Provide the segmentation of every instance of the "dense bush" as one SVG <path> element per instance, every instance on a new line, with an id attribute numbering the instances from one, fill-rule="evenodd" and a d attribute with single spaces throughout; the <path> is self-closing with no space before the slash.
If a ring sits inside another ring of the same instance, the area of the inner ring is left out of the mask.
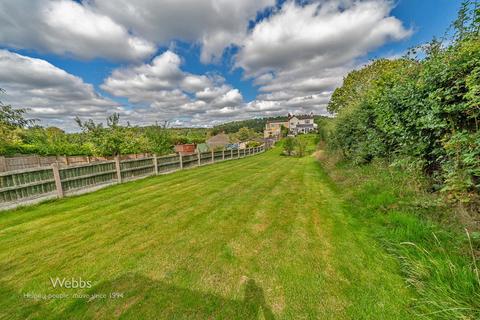
<path id="1" fill-rule="evenodd" d="M 444 46 L 436 40 L 423 47 L 424 57 L 420 59 L 409 57 L 393 60 L 378 60 L 359 70 L 354 71 L 345 78 L 343 86 L 336 90 L 329 105 L 329 110 L 337 115 L 328 136 L 330 146 L 341 151 L 344 156 L 358 163 L 370 162 L 373 158 L 385 158 L 391 161 L 403 161 L 423 168 L 426 173 L 435 178 L 439 186 L 457 200 L 467 201 L 480 190 L 480 135 L 478 130 L 480 111 L 480 39 L 479 34 L 480 10 L 466 3 L 455 25 L 457 31 L 449 46 Z"/>
<path id="2" fill-rule="evenodd" d="M 295 148 L 295 139 L 292 137 L 287 137 L 282 141 L 283 145 L 283 150 L 288 156 L 292 155 L 293 152 Z"/>

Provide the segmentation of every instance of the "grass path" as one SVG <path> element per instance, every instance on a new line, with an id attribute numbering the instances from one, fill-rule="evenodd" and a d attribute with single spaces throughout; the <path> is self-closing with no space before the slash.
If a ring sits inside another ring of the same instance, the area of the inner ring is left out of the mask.
<path id="1" fill-rule="evenodd" d="M 399 319 L 413 318 L 408 312 L 408 304 L 411 299 L 395 263 L 362 228 L 361 223 L 346 212 L 341 198 L 313 157 L 295 158 L 282 157 L 274 150 L 261 155 L 114 186 L 94 193 L 0 214 L 0 319 L 71 319 L 110 318 L 141 319 L 149 318 L 182 319 Z M 92 281 L 92 289 L 66 289 L 52 288 L 49 277 L 81 278 Z M 52 294 L 69 294 L 69 298 L 38 300 L 24 298 L 25 293 Z M 72 298 L 73 293 L 105 294 L 92 299 Z M 112 292 L 124 293 L 122 298 L 113 299 L 108 296 Z"/>

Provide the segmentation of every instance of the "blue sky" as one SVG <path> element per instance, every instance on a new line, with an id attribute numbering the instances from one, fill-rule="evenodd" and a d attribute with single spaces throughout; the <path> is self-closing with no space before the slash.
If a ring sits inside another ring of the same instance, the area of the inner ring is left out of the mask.
<path id="1" fill-rule="evenodd" d="M 71 129 L 75 115 L 100 121 L 109 113 L 119 112 L 122 119 L 141 125 L 164 119 L 177 126 L 207 126 L 230 120 L 283 114 L 287 112 L 323 114 L 332 91 L 339 86 L 344 75 L 370 59 L 402 55 L 408 48 L 427 42 L 434 37 L 441 38 L 455 17 L 461 1 L 451 0 L 367 0 L 363 1 L 345 0 L 304 1 L 300 2 L 266 0 L 223 3 L 220 7 L 212 1 L 181 0 L 176 6 L 160 1 L 153 7 L 147 2 L 138 1 L 130 14 L 121 8 L 130 1 L 119 1 L 115 7 L 107 0 L 98 0 L 85 3 L 66 0 L 55 1 L 45 0 L 7 0 L 0 4 L 0 71 L 0 87 L 5 88 L 8 95 L 1 100 L 15 105 L 29 107 L 32 115 L 42 120 L 42 124 Z M 33 11 L 32 15 L 21 15 L 24 10 Z"/>

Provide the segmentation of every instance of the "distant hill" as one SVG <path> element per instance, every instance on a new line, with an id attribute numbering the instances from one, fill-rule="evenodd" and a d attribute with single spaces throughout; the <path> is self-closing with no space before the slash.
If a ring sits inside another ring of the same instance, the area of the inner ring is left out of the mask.
<path id="1" fill-rule="evenodd" d="M 222 132 L 229 133 L 233 133 L 238 132 L 239 128 L 245 127 L 250 128 L 257 132 L 263 132 L 265 125 L 267 121 L 276 120 L 282 120 L 286 119 L 286 116 L 279 116 L 275 117 L 271 117 L 259 118 L 237 121 L 227 122 L 220 125 L 214 126 L 212 130 L 214 134 Z M 314 114 L 315 122 L 317 122 L 321 119 L 326 118 L 325 116 L 315 115 Z"/>

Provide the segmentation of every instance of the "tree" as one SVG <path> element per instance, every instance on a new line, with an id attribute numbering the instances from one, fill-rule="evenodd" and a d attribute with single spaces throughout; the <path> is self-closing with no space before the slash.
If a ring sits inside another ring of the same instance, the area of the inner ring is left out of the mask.
<path id="1" fill-rule="evenodd" d="M 303 137 L 298 137 L 295 144 L 296 146 L 296 150 L 297 156 L 301 157 L 305 156 L 306 152 L 307 144 L 308 146 L 308 142 L 307 140 L 302 138 Z"/>
<path id="2" fill-rule="evenodd" d="M 91 119 L 82 122 L 77 116 L 75 120 L 82 130 L 93 148 L 93 153 L 99 155 L 118 155 L 121 153 L 122 143 L 127 142 L 125 135 L 125 130 L 119 124 L 119 115 L 115 113 L 107 117 L 107 128 L 104 128 L 101 123 L 97 124 Z"/>
<path id="3" fill-rule="evenodd" d="M 21 132 L 24 127 L 34 124 L 35 120 L 29 119 L 25 119 L 24 114 L 26 113 L 26 109 L 15 109 L 8 105 L 4 105 L 0 100 L 0 154 L 6 154 L 18 152 L 21 147 L 22 142 L 21 139 Z M 0 88 L 0 93 L 6 92 Z"/>
<path id="4" fill-rule="evenodd" d="M 295 139 L 292 137 L 288 137 L 283 140 L 283 148 L 285 152 L 286 152 L 288 156 L 292 156 L 291 155 L 294 150 L 295 146 Z"/>
<path id="5" fill-rule="evenodd" d="M 26 113 L 27 109 L 22 108 L 14 109 L 9 105 L 4 105 L 0 99 L 0 125 L 1 125 L 13 128 L 22 128 L 33 124 L 37 120 L 29 119 L 25 119 L 24 114 Z M 0 94 L 5 93 L 4 89 L 0 88 Z"/>
<path id="6" fill-rule="evenodd" d="M 145 131 L 146 138 L 148 139 L 149 147 L 152 152 L 158 154 L 167 154 L 171 152 L 172 146 L 171 139 L 171 135 L 167 128 L 168 122 L 165 122 L 163 126 L 157 125 L 147 128 Z"/>
<path id="7" fill-rule="evenodd" d="M 240 141 L 247 141 L 252 138 L 254 138 L 256 134 L 255 133 L 253 130 L 246 127 L 243 127 L 239 129 L 239 130 L 236 134 L 237 139 Z"/>

